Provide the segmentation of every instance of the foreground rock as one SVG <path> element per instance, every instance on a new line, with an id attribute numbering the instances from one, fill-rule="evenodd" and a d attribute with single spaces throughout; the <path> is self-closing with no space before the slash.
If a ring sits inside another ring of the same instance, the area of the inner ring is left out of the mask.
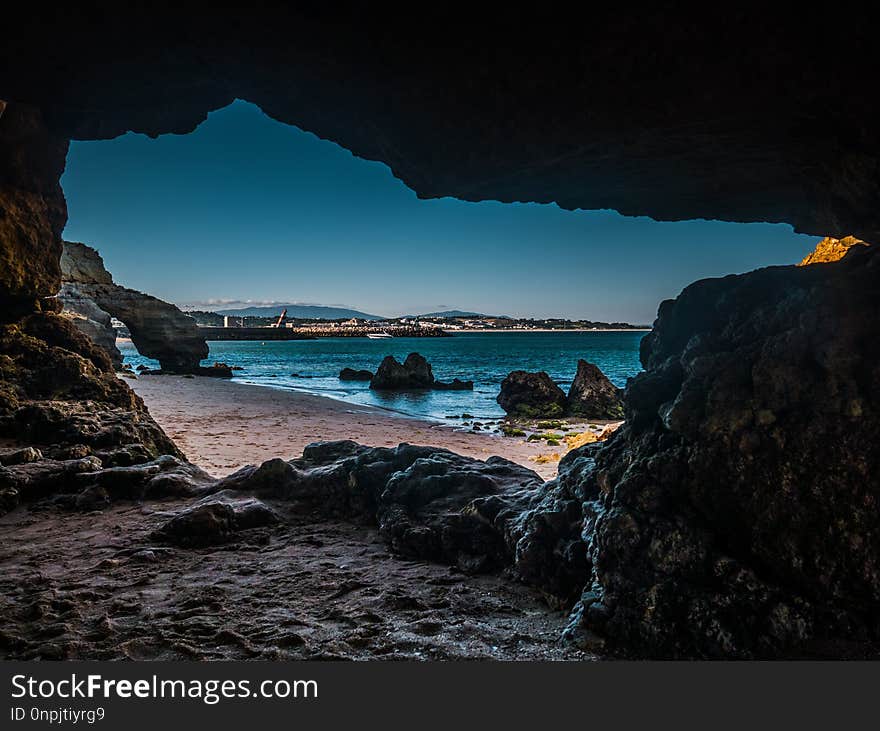
<path id="1" fill-rule="evenodd" d="M 277 459 L 246 468 L 218 482 L 211 490 L 230 496 L 253 495 L 277 509 L 299 516 L 351 520 L 375 525 L 394 551 L 408 557 L 451 563 L 466 571 L 484 571 L 512 564 L 514 552 L 506 532 L 509 521 L 522 512 L 537 498 L 544 481 L 533 471 L 496 456 L 483 462 L 441 449 L 402 444 L 395 448 L 366 447 L 350 441 L 316 443 L 305 449 L 302 458 L 288 462 Z"/>
<path id="2" fill-rule="evenodd" d="M 656 656 L 760 657 L 829 651 L 845 654 L 847 645 L 875 643 L 880 637 L 880 511 L 880 445 L 876 438 L 880 424 L 880 317 L 880 250 L 859 247 L 842 260 L 819 267 L 780 267 L 692 284 L 675 300 L 662 303 L 654 330 L 641 342 L 644 371 L 631 382 L 626 393 L 626 423 L 596 455 L 596 465 L 578 488 L 586 501 L 584 530 L 593 571 L 577 611 L 572 636 L 585 629 L 603 635 L 612 646 L 633 654 Z"/>
<path id="3" fill-rule="evenodd" d="M 614 386 L 611 382 L 597 366 L 582 359 L 578 361 L 576 376 L 571 385 L 566 401 L 566 414 L 574 416 L 581 416 L 589 419 L 606 420 L 622 419 L 624 414 L 620 389 Z"/>
<path id="4" fill-rule="evenodd" d="M 128 464 L 114 465 L 116 451 L 101 455 L 78 456 L 66 459 L 39 458 L 17 464 L 0 466 L 0 514 L 7 512 L 21 502 L 34 502 L 45 498 L 62 507 L 79 510 L 102 509 L 119 500 L 140 500 L 197 495 L 211 487 L 216 480 L 196 466 L 169 454 L 150 461 Z"/>
<path id="5" fill-rule="evenodd" d="M 61 264 L 64 285 L 59 296 L 69 312 L 81 315 L 73 320 L 91 338 L 96 323 L 101 324 L 100 312 L 117 318 L 126 324 L 131 333 L 132 341 L 140 354 L 160 361 L 162 372 L 179 373 L 199 373 L 203 375 L 221 375 L 216 371 L 201 372 L 200 363 L 208 354 L 208 347 L 194 320 L 173 305 L 146 294 L 115 284 L 96 250 L 81 243 L 65 242 Z M 108 335 L 98 327 L 97 343 L 105 347 Z M 114 346 L 110 352 L 112 358 L 119 355 Z"/>
<path id="6" fill-rule="evenodd" d="M 155 537 L 178 545 L 195 547 L 220 544 L 228 541 L 239 531 L 273 525 L 281 521 L 274 511 L 257 499 L 249 497 L 239 497 L 224 491 L 203 499 L 182 511 L 156 531 Z"/>
<path id="7" fill-rule="evenodd" d="M 502 382 L 500 392 L 496 399 L 497 403 L 513 418 L 524 419 L 549 418 L 563 416 L 566 406 L 566 395 L 546 372 L 529 373 L 520 369 L 510 373 Z"/>
<path id="8" fill-rule="evenodd" d="M 410 353 L 402 364 L 390 355 L 385 357 L 370 381 L 370 388 L 374 390 L 420 390 L 425 389 L 448 390 L 473 390 L 473 382 L 456 379 L 448 383 L 435 380 L 431 366 L 424 357 L 417 353 Z M 362 371 L 358 373 L 367 373 Z"/>

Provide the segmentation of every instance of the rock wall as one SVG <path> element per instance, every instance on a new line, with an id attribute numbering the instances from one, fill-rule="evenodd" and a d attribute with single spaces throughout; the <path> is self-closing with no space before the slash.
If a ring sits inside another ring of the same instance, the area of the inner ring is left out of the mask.
<path id="1" fill-rule="evenodd" d="M 24 105 L 0 103 L 0 321 L 10 321 L 19 315 L 40 309 L 38 299 L 54 296 L 60 285 L 61 232 L 66 222 L 66 205 L 60 184 L 69 142 L 49 130 L 40 111 Z"/>
<path id="2" fill-rule="evenodd" d="M 84 319 L 74 319 L 74 323 L 89 335 L 94 328 L 98 330 L 98 342 L 114 357 L 115 335 L 112 349 L 105 346 L 110 335 L 102 325 L 101 313 L 118 318 L 128 326 L 134 345 L 142 355 L 159 360 L 163 371 L 174 373 L 189 373 L 200 372 L 200 361 L 207 357 L 208 349 L 205 339 L 194 320 L 173 305 L 146 294 L 115 284 L 97 251 L 81 243 L 65 241 L 61 261 L 63 287 L 59 295 L 66 309 L 85 315 Z M 109 316 L 105 324 L 109 326 Z"/>
<path id="3" fill-rule="evenodd" d="M 115 374 L 110 356 L 77 329 L 70 318 L 60 316 L 61 303 L 55 296 L 61 286 L 61 232 L 66 221 L 66 207 L 59 183 L 69 142 L 50 132 L 40 111 L 24 105 L 0 103 L 0 438 L 18 454 L 29 454 L 29 463 L 18 470 L 0 466 L 0 513 L 13 508 L 33 486 L 47 481 L 55 487 L 67 485 L 73 473 L 99 470 L 120 463 L 144 462 L 163 454 L 180 459 L 181 453 L 149 415 L 143 403 Z"/>
<path id="4" fill-rule="evenodd" d="M 377 6 L 345 9 L 306 6 L 200 9 L 184 3 L 171 9 L 130 5 L 92 14 L 75 7 L 19 18 L 0 49 L 0 98 L 33 104 L 47 114 L 53 130 L 63 138 L 106 139 L 132 130 L 152 135 L 190 132 L 208 113 L 238 98 L 258 104 L 269 116 L 333 140 L 362 157 L 383 161 L 421 196 L 482 200 L 554 202 L 565 208 L 606 209 L 672 220 L 701 218 L 746 221 L 785 221 L 808 233 L 876 240 L 880 231 L 878 168 L 880 153 L 877 100 L 867 93 L 877 75 L 874 28 L 862 16 L 837 10 L 819 15 L 792 13 L 786 8 L 709 6 L 653 7 L 631 12 L 602 6 L 536 9 L 526 17 L 485 7 L 421 9 L 420 20 Z M 829 39 L 846 39 L 839 52 L 828 52 Z"/>
<path id="5" fill-rule="evenodd" d="M 880 423 L 880 251 L 865 246 L 838 262 L 818 267 L 779 267 L 692 284 L 675 300 L 662 303 L 653 331 L 643 340 L 641 358 L 646 371 L 631 381 L 626 391 L 626 423 L 598 453 L 580 488 L 585 496 L 584 531 L 593 574 L 577 612 L 579 628 L 603 634 L 613 646 L 634 654 L 658 656 L 761 657 L 809 653 L 817 648 L 875 641 L 880 637 L 880 453 L 876 436 Z"/>

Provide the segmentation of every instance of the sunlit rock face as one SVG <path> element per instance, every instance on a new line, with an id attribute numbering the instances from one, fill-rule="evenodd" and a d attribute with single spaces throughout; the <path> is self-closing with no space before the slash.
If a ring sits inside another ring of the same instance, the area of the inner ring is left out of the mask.
<path id="1" fill-rule="evenodd" d="M 840 239 L 829 237 L 823 238 L 817 245 L 815 249 L 802 260 L 799 265 L 802 266 L 819 263 L 827 263 L 837 261 L 844 257 L 853 246 L 867 246 L 867 243 L 852 236 L 847 236 Z"/>
<path id="2" fill-rule="evenodd" d="M 146 294 L 115 284 L 102 259 L 96 250 L 81 243 L 64 242 L 61 264 L 64 285 L 59 296 L 66 308 L 85 316 L 87 320 L 73 319 L 74 323 L 88 335 L 101 311 L 117 318 L 128 326 L 134 345 L 142 355 L 159 360 L 164 371 L 189 373 L 198 371 L 202 360 L 208 356 L 208 347 L 194 320 L 173 305 Z M 98 332 L 96 341 L 114 357 L 115 339 L 111 349 L 106 346 L 107 332 Z M 97 313 L 90 309 L 90 304 L 97 308 Z"/>
<path id="3" fill-rule="evenodd" d="M 578 610 L 581 627 L 598 632 L 629 653 L 654 656 L 762 657 L 810 652 L 824 644 L 876 641 L 880 625 L 880 446 L 876 437 L 880 423 L 880 250 L 861 246 L 841 261 L 818 267 L 778 267 L 692 284 L 675 300 L 662 303 L 653 331 L 643 340 L 641 358 L 646 371 L 631 381 L 626 392 L 626 424 L 599 453 L 583 489 L 587 497 L 584 528 L 593 574 Z"/>

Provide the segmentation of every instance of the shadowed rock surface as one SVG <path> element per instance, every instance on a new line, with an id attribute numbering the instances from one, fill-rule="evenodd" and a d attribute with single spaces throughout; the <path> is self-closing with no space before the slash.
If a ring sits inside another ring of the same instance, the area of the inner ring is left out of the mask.
<path id="1" fill-rule="evenodd" d="M 634 654 L 655 656 L 766 657 L 819 648 L 876 642 L 880 633 L 880 512 L 880 448 L 875 437 L 880 421 L 880 251 L 860 247 L 838 262 L 818 267 L 779 267 L 692 284 L 676 300 L 663 303 L 653 331 L 642 342 L 641 360 L 646 371 L 632 380 L 626 392 L 626 423 L 596 455 L 596 466 L 580 488 L 588 501 L 584 529 L 593 570 L 578 612 L 583 627 L 602 633 L 617 647 Z"/>
<path id="2" fill-rule="evenodd" d="M 496 401 L 511 417 L 525 419 L 562 416 L 566 407 L 566 395 L 545 371 L 534 373 L 519 370 L 510 372 L 503 380 Z"/>
<path id="3" fill-rule="evenodd" d="M 190 3 L 168 9 L 127 5 L 110 14 L 65 7 L 51 14 L 21 12 L 0 51 L 0 98 L 41 108 L 60 139 L 108 139 L 130 130 L 152 135 L 189 132 L 211 112 L 238 98 L 258 104 L 267 115 L 337 142 L 361 157 L 382 161 L 423 198 L 449 196 L 472 200 L 556 202 L 564 208 L 605 209 L 669 220 L 704 218 L 740 221 L 787 221 L 799 230 L 822 236 L 853 235 L 869 241 L 880 238 L 878 102 L 864 91 L 877 76 L 874 27 L 863 15 L 838 9 L 818 15 L 768 7 L 653 7 L 625 13 L 614 7 L 539 8 L 527 18 L 500 19 L 496 9 L 470 7 L 466 15 L 443 8 L 422 8 L 420 24 L 388 7 L 349 8 L 342 19 L 337 9 L 310 6 L 214 8 L 209 15 Z M 821 53 L 831 39 L 846 39 L 846 53 Z"/>
<path id="4" fill-rule="evenodd" d="M 601 420 L 618 419 L 623 418 L 623 404 L 621 396 L 621 390 L 614 386 L 611 382 L 596 365 L 582 359 L 578 361 L 576 374 L 569 391 L 566 402 L 566 414 Z"/>
<path id="5" fill-rule="evenodd" d="M 253 494 L 267 501 L 279 501 L 298 514 L 374 523 L 396 553 L 414 558 L 451 563 L 466 571 L 484 571 L 510 564 L 512 556 L 505 541 L 506 522 L 528 505 L 544 482 L 535 472 L 496 456 L 484 462 L 441 449 L 403 444 L 395 448 L 366 447 L 350 441 L 317 443 L 305 448 L 302 458 L 288 462 L 277 459 L 243 469 L 217 483 L 215 490 Z"/>
<path id="6" fill-rule="evenodd" d="M 61 262 L 63 286 L 60 297 L 66 308 L 79 312 L 88 312 L 87 302 L 91 301 L 100 309 L 125 323 L 130 330 L 133 343 L 141 355 L 158 360 L 163 372 L 211 375 L 214 371 L 200 368 L 200 363 L 208 354 L 208 347 L 194 320 L 173 305 L 146 294 L 115 284 L 96 250 L 81 243 L 65 242 Z"/>

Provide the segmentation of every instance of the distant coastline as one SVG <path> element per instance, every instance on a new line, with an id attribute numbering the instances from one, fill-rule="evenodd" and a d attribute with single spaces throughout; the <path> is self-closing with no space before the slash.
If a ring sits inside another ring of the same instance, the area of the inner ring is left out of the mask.
<path id="1" fill-rule="evenodd" d="M 603 332 L 649 332 L 653 329 L 649 327 L 630 327 L 626 328 L 534 328 L 530 329 L 516 328 L 461 328 L 453 330 L 446 330 L 452 334 L 465 332 L 469 333 L 504 333 L 508 334 L 525 333 L 563 333 L 567 332 L 576 333 Z"/>

